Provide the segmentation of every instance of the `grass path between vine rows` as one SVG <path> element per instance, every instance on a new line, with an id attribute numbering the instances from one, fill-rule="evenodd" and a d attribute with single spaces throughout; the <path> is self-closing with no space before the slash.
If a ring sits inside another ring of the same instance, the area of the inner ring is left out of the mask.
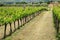
<path id="1" fill-rule="evenodd" d="M 53 19 L 53 15 L 51 11 L 44 11 L 44 12 L 40 14 L 40 15 L 36 17 L 28 23 L 26 24 L 14 33 L 13 32 L 12 36 L 6 38 L 5 40 L 56 40 L 56 31 L 54 27 Z"/>

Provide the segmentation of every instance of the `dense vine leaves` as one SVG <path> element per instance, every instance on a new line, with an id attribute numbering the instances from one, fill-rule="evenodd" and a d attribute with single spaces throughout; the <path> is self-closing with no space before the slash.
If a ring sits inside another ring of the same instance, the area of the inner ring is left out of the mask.
<path id="1" fill-rule="evenodd" d="M 0 7 L 0 25 L 2 25 L 6 23 L 6 24 L 9 23 L 10 23 L 16 20 L 24 17 L 32 14 L 36 12 L 45 8 L 47 7 L 41 7 L 43 6 L 39 7 L 24 7 L 26 8 L 20 7 Z"/>
<path id="2" fill-rule="evenodd" d="M 55 6 L 53 9 L 53 13 L 58 17 L 58 20 L 60 20 L 60 7 L 59 6 Z"/>

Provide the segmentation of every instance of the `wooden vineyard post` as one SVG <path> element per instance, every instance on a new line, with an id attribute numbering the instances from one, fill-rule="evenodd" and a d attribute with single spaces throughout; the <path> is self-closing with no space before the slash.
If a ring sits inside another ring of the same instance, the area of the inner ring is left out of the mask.
<path id="1" fill-rule="evenodd" d="M 29 16 L 28 14 L 27 18 L 28 16 L 28 19 L 27 19 L 29 23 Z"/>
<path id="2" fill-rule="evenodd" d="M 10 36 L 12 33 L 12 28 L 11 23 L 9 23 L 10 25 Z"/>
<path id="3" fill-rule="evenodd" d="M 26 16 L 25 18 L 25 24 L 26 22 Z"/>
<path id="4" fill-rule="evenodd" d="M 30 21 L 31 19 L 31 14 L 30 16 Z"/>
<path id="5" fill-rule="evenodd" d="M 19 24 L 19 18 L 18 21 L 18 29 L 20 29 Z"/>
<path id="6" fill-rule="evenodd" d="M 22 18 L 20 18 L 21 25 L 22 27 Z"/>
<path id="7" fill-rule="evenodd" d="M 7 24 L 5 23 L 4 34 L 4 38 L 6 38 L 6 32 Z"/>
<path id="8" fill-rule="evenodd" d="M 25 24 L 25 19 L 23 17 L 23 24 Z"/>
<path id="9" fill-rule="evenodd" d="M 23 26 L 25 24 L 25 20 L 23 16 Z"/>
<path id="10" fill-rule="evenodd" d="M 16 31 L 15 20 L 14 22 L 14 31 Z"/>

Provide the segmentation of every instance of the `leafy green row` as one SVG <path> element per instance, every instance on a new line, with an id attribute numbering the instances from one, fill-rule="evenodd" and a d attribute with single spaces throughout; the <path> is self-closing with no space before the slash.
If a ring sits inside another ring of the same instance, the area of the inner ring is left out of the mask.
<path id="1" fill-rule="evenodd" d="M 56 6 L 53 8 L 53 12 L 58 18 L 59 21 L 60 19 L 60 7 Z"/>
<path id="2" fill-rule="evenodd" d="M 57 16 L 59 21 L 60 21 L 60 6 L 55 6 L 53 9 L 53 13 Z M 58 38 L 58 40 L 60 40 L 60 31 L 57 36 Z"/>
<path id="3" fill-rule="evenodd" d="M 46 8 L 47 7 L 41 7 L 43 6 L 39 7 L 24 7 L 26 8 L 20 7 L 0 7 L 0 25 L 5 24 L 3 23 L 8 23 L 12 22 L 16 20 L 24 17 L 32 14 L 38 11 Z"/>

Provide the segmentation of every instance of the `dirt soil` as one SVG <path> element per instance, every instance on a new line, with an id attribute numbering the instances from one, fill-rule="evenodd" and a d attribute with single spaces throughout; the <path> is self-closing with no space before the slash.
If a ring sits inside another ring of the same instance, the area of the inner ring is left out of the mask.
<path id="1" fill-rule="evenodd" d="M 44 11 L 44 12 L 40 14 L 40 15 L 36 17 L 28 23 L 26 24 L 22 27 L 20 27 L 22 28 L 18 30 L 13 34 L 11 34 L 13 35 L 9 37 L 4 40 L 57 40 L 56 37 L 56 31 L 54 27 L 53 19 L 53 15 L 51 11 Z"/>

